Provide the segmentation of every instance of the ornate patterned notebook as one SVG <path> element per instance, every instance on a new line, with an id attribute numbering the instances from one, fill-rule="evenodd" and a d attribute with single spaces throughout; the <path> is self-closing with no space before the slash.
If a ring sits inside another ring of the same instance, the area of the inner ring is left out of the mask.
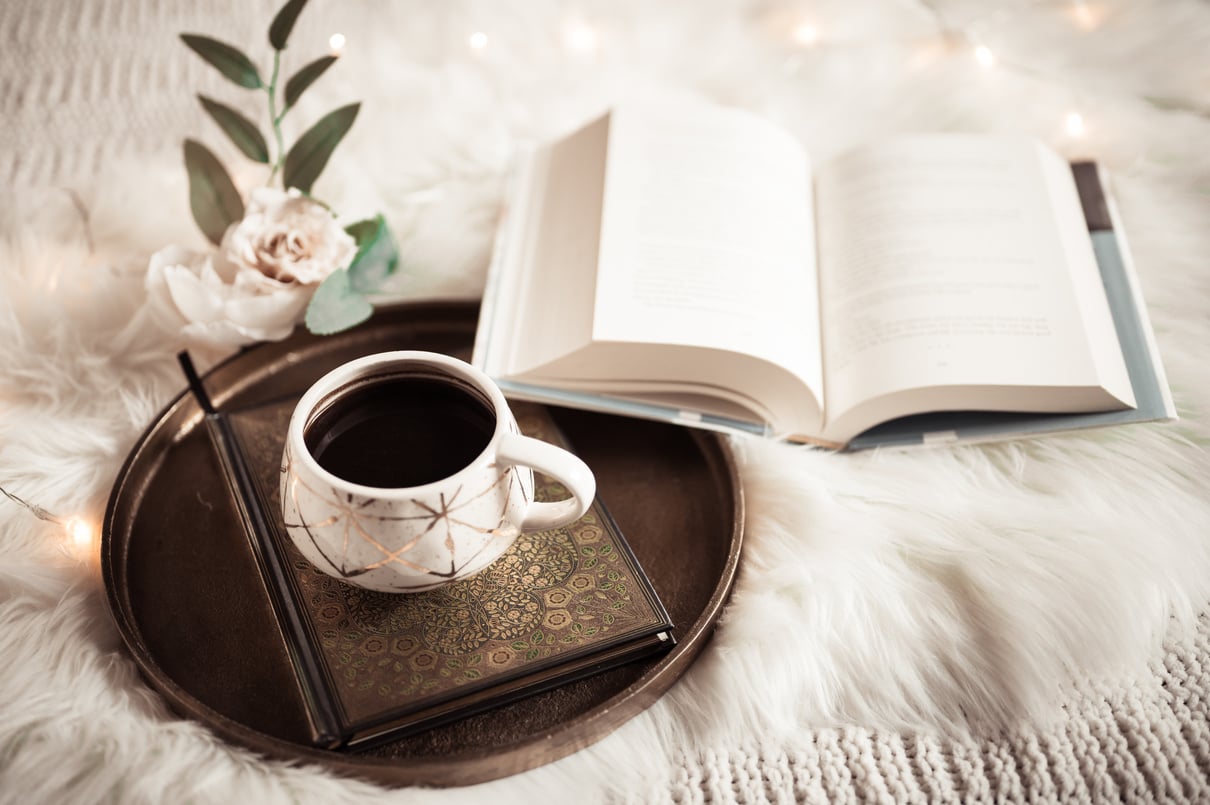
<path id="1" fill-rule="evenodd" d="M 317 746 L 356 748 L 469 715 L 673 646 L 670 617 L 600 499 L 581 520 L 564 528 L 522 535 L 501 558 L 472 578 L 418 594 L 385 594 L 358 588 L 319 572 L 293 547 L 281 526 L 278 489 L 279 462 L 292 403 L 282 403 L 227 414 L 233 435 L 234 459 L 228 469 L 237 498 L 245 497 L 244 520 L 297 671 Z M 544 408 L 523 403 L 513 407 L 524 433 L 563 445 L 564 441 Z M 539 498 L 563 498 L 563 489 L 537 475 Z"/>

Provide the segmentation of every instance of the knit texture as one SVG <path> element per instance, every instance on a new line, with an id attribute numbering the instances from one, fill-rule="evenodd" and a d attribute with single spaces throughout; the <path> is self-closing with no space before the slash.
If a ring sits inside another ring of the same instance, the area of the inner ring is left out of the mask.
<path id="1" fill-rule="evenodd" d="M 881 803 L 1102 802 L 1204 802 L 1210 799 L 1210 725 L 1207 721 L 1207 696 L 1210 692 L 1210 620 L 1203 616 L 1193 639 L 1168 642 L 1163 661 L 1153 665 L 1152 676 L 1130 686 L 1091 687 L 1070 698 L 1057 723 L 1047 728 L 1021 726 L 992 737 L 945 737 L 933 734 L 877 732 L 855 727 L 814 730 L 810 742 L 787 745 L 763 745 L 757 740 L 737 746 L 718 746 L 685 759 L 670 787 L 649 791 L 642 801 L 677 803 L 877 802 Z"/>
<path id="2" fill-rule="evenodd" d="M 201 4 L 138 1 L 73 3 L 53 0 L 44 3 L 22 2 L 0 4 L 0 120 L 0 180 L 8 185 L 33 186 L 80 181 L 100 174 L 106 165 L 119 159 L 179 150 L 182 136 L 203 129 L 204 115 L 193 92 L 218 96 L 226 89 L 224 79 L 197 59 L 174 58 L 183 47 L 176 33 L 204 29 L 211 35 L 244 45 L 254 38 L 247 26 L 238 26 L 250 5 L 231 0 Z M 260 3 L 257 18 L 272 13 L 270 4 Z"/>

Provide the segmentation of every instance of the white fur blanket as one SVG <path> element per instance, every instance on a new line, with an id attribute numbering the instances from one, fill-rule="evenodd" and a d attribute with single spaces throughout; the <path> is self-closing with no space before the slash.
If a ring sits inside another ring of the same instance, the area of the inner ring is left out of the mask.
<path id="1" fill-rule="evenodd" d="M 783 123 L 821 160 L 858 141 L 906 130 L 1025 131 L 1110 169 L 1181 421 L 984 447 L 834 455 L 757 442 L 736 442 L 749 512 L 742 577 L 713 644 L 678 686 L 607 739 L 558 763 L 475 788 L 393 792 L 255 756 L 172 714 L 137 675 L 106 612 L 94 545 L 4 497 L 0 507 L 0 801 L 390 802 L 689 801 L 1084 799 L 1204 800 L 1210 793 L 1210 634 L 1200 618 L 1210 597 L 1210 385 L 1204 352 L 1210 341 L 1210 92 L 1206 80 L 1210 9 L 1195 0 L 989 3 L 909 0 L 517 4 L 314 2 L 302 15 L 289 58 L 324 52 L 331 31 L 347 35 L 347 54 L 302 102 L 300 120 L 360 98 L 364 111 L 320 182 L 323 195 L 351 219 L 383 209 L 401 244 L 407 269 L 394 290 L 399 297 L 473 296 L 480 291 L 505 172 L 518 147 L 564 130 L 618 98 L 655 91 L 693 92 L 752 109 Z M 146 258 L 165 244 L 201 245 L 188 211 L 180 139 L 194 135 L 218 147 L 221 137 L 195 106 L 193 91 L 230 99 L 232 90 L 179 44 L 178 31 L 208 33 L 260 54 L 275 2 L 160 5 L 150 0 L 98 0 L 80 6 L 22 0 L 0 6 L 0 173 L 13 188 L 0 207 L 0 487 L 55 516 L 97 525 L 121 461 L 143 428 L 181 385 L 171 344 L 143 313 Z M 468 47 L 473 32 L 486 33 L 486 48 Z"/>

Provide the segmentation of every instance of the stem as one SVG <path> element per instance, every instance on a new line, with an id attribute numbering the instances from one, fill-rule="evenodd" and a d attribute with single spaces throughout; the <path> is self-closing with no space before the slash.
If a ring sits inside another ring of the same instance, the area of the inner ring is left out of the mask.
<path id="1" fill-rule="evenodd" d="M 330 205 L 309 192 L 305 192 L 303 195 L 308 199 L 325 209 L 333 218 L 337 217 L 334 209 Z"/>
<path id="2" fill-rule="evenodd" d="M 267 184 L 271 184 L 284 163 L 285 151 L 281 127 L 281 121 L 287 110 L 283 109 L 280 115 L 276 112 L 276 91 L 279 74 L 281 50 L 275 50 L 272 74 L 270 82 L 267 88 L 268 98 L 268 108 L 277 150 L 277 157 L 273 165 Z"/>

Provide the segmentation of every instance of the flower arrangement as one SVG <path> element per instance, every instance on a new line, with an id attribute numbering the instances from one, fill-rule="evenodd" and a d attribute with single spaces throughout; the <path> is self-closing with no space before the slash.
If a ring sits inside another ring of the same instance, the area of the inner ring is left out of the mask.
<path id="1" fill-rule="evenodd" d="M 193 219 L 215 249 L 205 253 L 169 245 L 151 257 L 145 282 L 153 315 L 190 342 L 228 347 L 287 337 L 301 318 L 312 333 L 330 334 L 352 327 L 370 316 L 373 306 L 367 298 L 398 267 L 397 249 L 382 215 L 342 227 L 330 207 L 311 195 L 311 188 L 357 117 L 359 102 L 330 111 L 286 149 L 281 123 L 303 94 L 339 57 L 330 54 L 309 62 L 280 86 L 281 57 L 295 23 L 307 0 L 289 0 L 276 14 L 267 33 L 273 52 L 272 71 L 267 83 L 250 58 L 231 45 L 206 36 L 182 33 L 184 44 L 238 87 L 266 94 L 272 146 L 256 124 L 234 108 L 201 94 L 198 99 L 209 116 L 248 159 L 270 167 L 266 185 L 251 191 L 246 205 L 230 175 L 213 152 L 197 140 L 185 139 L 184 154 Z"/>

